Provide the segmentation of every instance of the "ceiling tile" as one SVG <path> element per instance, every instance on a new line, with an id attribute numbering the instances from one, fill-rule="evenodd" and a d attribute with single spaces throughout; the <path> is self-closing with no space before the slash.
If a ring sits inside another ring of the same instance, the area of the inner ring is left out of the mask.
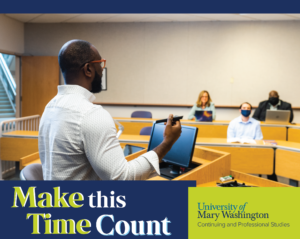
<path id="1" fill-rule="evenodd" d="M 153 14 L 152 16 L 148 16 L 147 18 L 140 20 L 140 22 L 173 22 L 171 21 L 173 20 L 162 17 L 158 14 Z"/>
<path id="2" fill-rule="evenodd" d="M 247 21 L 252 20 L 247 16 L 246 16 L 238 14 L 192 14 L 206 19 L 210 19 L 212 21 Z"/>
<path id="3" fill-rule="evenodd" d="M 261 20 L 265 21 L 272 20 L 295 20 L 295 18 L 294 17 L 283 14 L 243 14 L 242 16 L 248 17 L 253 19 L 254 20 Z"/>
<path id="4" fill-rule="evenodd" d="M 202 17 L 198 15 L 188 14 L 158 14 L 158 16 L 162 18 L 169 19 L 172 21 L 210 21 L 210 19 Z"/>
<path id="5" fill-rule="evenodd" d="M 116 15 L 111 18 L 105 19 L 104 22 L 137 22 L 142 21 L 147 18 L 154 17 L 152 16 L 157 14 L 119 14 L 117 15 Z"/>
<path id="6" fill-rule="evenodd" d="M 38 17 L 33 19 L 28 22 L 32 23 L 59 23 L 69 20 L 67 19 L 71 19 L 79 15 L 80 14 L 43 14 L 39 16 Z"/>
<path id="7" fill-rule="evenodd" d="M 71 19 L 67 20 L 66 21 L 66 22 L 73 23 L 89 23 L 102 22 L 107 19 L 111 18 L 117 14 L 81 14 Z"/>
<path id="8" fill-rule="evenodd" d="M 27 22 L 43 14 L 4 14 L 7 16 L 16 20 L 23 22 Z"/>
<path id="9" fill-rule="evenodd" d="M 293 17 L 297 19 L 300 19 L 300 14 L 285 14 L 292 17 Z"/>
<path id="10" fill-rule="evenodd" d="M 300 20 L 300 14 L 5 14 L 9 17 L 17 20 L 22 22 L 39 23 L 59 23 L 63 22 L 72 23 L 85 23 L 108 22 L 169 22 L 204 21 L 269 21 L 292 20 Z"/>

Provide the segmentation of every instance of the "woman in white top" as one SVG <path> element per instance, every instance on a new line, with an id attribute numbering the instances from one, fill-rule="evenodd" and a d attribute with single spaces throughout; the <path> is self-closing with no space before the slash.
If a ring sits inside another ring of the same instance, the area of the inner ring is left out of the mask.
<path id="1" fill-rule="evenodd" d="M 212 101 L 208 92 L 208 91 L 205 90 L 200 92 L 199 96 L 197 101 L 192 108 L 188 116 L 188 119 L 191 120 L 195 118 L 195 111 L 212 111 L 212 117 L 214 121 L 216 116 L 215 109 L 215 107 L 213 102 Z"/>

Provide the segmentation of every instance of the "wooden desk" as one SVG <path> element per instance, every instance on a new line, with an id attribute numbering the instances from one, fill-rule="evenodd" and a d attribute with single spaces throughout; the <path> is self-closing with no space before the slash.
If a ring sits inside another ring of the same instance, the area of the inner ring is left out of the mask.
<path id="1" fill-rule="evenodd" d="M 275 174 L 281 176 L 286 177 L 295 180 L 300 181 L 300 152 L 298 151 L 289 150 L 283 149 L 277 149 L 276 152 L 276 164 L 275 169 L 276 167 Z"/>
<path id="2" fill-rule="evenodd" d="M 278 145 L 264 145 L 262 140 L 255 142 L 258 144 L 247 144 L 227 143 L 227 140 L 223 138 L 197 138 L 196 145 L 204 146 L 208 148 L 230 153 L 231 155 L 231 169 L 246 173 L 259 174 L 272 174 L 274 170 L 274 159 L 276 159 L 276 169 L 275 171 L 278 175 L 296 180 L 300 180 L 300 143 L 285 141 L 277 141 Z M 143 147 L 147 148 L 150 136 L 121 135 L 119 140 L 122 145 L 129 144 L 137 144 Z"/>
<path id="3" fill-rule="evenodd" d="M 14 131 L 2 134 L 4 135 L 0 139 L 0 158 L 1 160 L 10 161 L 17 161 L 17 162 L 23 157 L 38 151 L 38 131 L 25 131 L 17 130 L 19 131 Z"/>
<path id="4" fill-rule="evenodd" d="M 291 186 L 284 184 L 276 182 L 262 178 L 239 172 L 237 171 L 231 170 L 230 173 L 234 178 L 238 183 L 244 183 L 249 186 L 262 187 L 291 187 Z M 206 183 L 201 183 L 197 184 L 197 187 L 217 187 L 217 183 L 220 183 L 219 179 L 215 181 L 213 181 Z"/>
<path id="5" fill-rule="evenodd" d="M 219 182 L 219 178 L 223 176 L 232 175 L 237 181 L 241 183 L 245 183 L 250 186 L 269 187 L 289 187 L 289 185 L 282 184 L 239 172 L 230 170 L 231 166 L 231 161 L 229 153 L 219 151 L 206 148 L 205 147 L 195 146 L 194 154 L 192 161 L 199 166 L 188 172 L 173 179 L 173 180 L 177 181 L 188 180 L 195 180 L 198 187 L 217 187 L 216 183 Z M 37 151 L 36 153 L 23 157 L 20 161 L 20 169 L 32 163 L 40 163 L 39 154 Z M 145 153 L 146 153 L 146 149 L 139 152 L 133 154 L 126 157 L 127 161 L 130 161 L 136 158 Z M 156 176 L 154 177 L 147 180 L 169 181 L 169 180 L 160 176 Z"/>
<path id="6" fill-rule="evenodd" d="M 178 177 L 172 180 L 196 180 L 197 187 L 217 187 L 217 182 L 220 182 L 219 178 L 224 176 L 231 175 L 240 183 L 244 183 L 249 186 L 268 187 L 290 187 L 290 186 L 254 176 L 233 170 L 230 170 L 231 165 L 230 162 L 230 154 L 220 151 L 214 151 L 205 147 L 195 146 L 195 153 L 198 154 L 202 152 L 202 155 L 200 157 L 208 159 L 211 154 L 215 152 L 215 156 L 209 159 L 209 161 L 189 172 Z M 156 177 L 149 179 L 150 180 L 169 180 L 157 175 Z M 196 162 L 194 158 L 193 157 L 193 161 Z"/>
<path id="7" fill-rule="evenodd" d="M 197 127 L 199 129 L 198 136 L 204 138 L 227 138 L 227 129 L 230 121 L 224 121 L 202 122 L 197 122 L 193 120 L 181 120 L 182 125 Z M 124 127 L 123 133 L 127 135 L 139 135 L 141 128 L 152 126 L 154 121 L 158 119 L 133 118 L 128 118 L 114 117 L 114 119 L 119 121 Z M 261 122 L 261 127 L 264 139 L 271 140 L 287 140 L 287 125 L 272 125 Z M 300 125 L 299 130 L 300 132 Z"/>
<path id="8" fill-rule="evenodd" d="M 254 145 L 247 144 L 227 143 L 227 139 L 221 138 L 197 138 L 196 145 L 203 146 L 220 151 L 227 152 L 231 154 L 231 161 L 232 169 L 247 173 L 258 174 L 267 174 L 271 175 L 274 171 L 274 151 L 273 146 L 268 146 L 263 144 L 263 141 L 257 141 L 257 144 L 252 144 Z M 121 135 L 119 139 L 121 145 L 132 144 L 147 148 L 150 136 L 126 135 Z"/>
<path id="9" fill-rule="evenodd" d="M 290 125 L 288 128 L 288 141 L 300 143 L 300 124 L 296 124 L 294 125 Z"/>
<path id="10" fill-rule="evenodd" d="M 262 141 L 256 141 L 258 144 L 241 144 L 227 143 L 226 138 L 197 138 L 196 145 L 203 146 L 216 150 L 223 151 L 231 153 L 232 169 L 235 170 L 246 173 L 259 174 L 272 174 L 274 170 L 274 160 L 276 155 L 276 169 L 275 171 L 278 175 L 298 180 L 300 179 L 297 175 L 300 169 L 294 165 L 300 165 L 300 143 L 276 140 L 279 145 L 264 145 Z M 12 131 L 14 132 L 5 133 L 1 139 L 0 137 L 0 158 L 3 160 L 14 161 L 18 161 L 25 156 L 38 151 L 38 131 Z M 121 146 L 128 144 L 132 144 L 147 148 L 150 136 L 130 135 L 122 134 L 119 139 Z M 278 153 L 274 154 L 276 149 Z"/>

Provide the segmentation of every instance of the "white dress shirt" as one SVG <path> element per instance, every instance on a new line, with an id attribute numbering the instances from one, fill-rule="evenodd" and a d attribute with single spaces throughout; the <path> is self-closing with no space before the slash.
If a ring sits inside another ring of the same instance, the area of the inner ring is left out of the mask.
<path id="1" fill-rule="evenodd" d="M 234 138 L 241 139 L 245 139 L 262 140 L 263 136 L 261 131 L 260 122 L 250 117 L 248 121 L 247 122 L 243 122 L 241 116 L 239 116 L 230 122 L 227 132 L 227 139 L 236 139 Z"/>
<path id="2" fill-rule="evenodd" d="M 99 105 L 94 105 L 95 96 L 84 88 L 76 85 L 64 85 L 58 87 L 58 93 L 47 105 L 41 119 L 39 131 L 39 150 L 40 158 L 42 163 L 44 180 L 140 180 L 147 179 L 151 174 L 155 173 L 160 174 L 159 167 L 159 159 L 156 153 L 153 151 L 148 152 L 137 158 L 129 162 L 125 158 L 116 135 L 115 123 L 110 114 Z"/>

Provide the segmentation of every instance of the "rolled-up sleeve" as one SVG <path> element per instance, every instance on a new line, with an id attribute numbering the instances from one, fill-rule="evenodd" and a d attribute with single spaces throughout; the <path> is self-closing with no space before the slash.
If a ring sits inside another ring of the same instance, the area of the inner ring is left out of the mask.
<path id="1" fill-rule="evenodd" d="M 160 174 L 159 167 L 159 159 L 156 153 L 153 151 L 148 152 L 129 162 L 125 159 L 122 149 L 116 135 L 116 129 L 114 121 L 108 112 L 101 107 L 96 106 L 86 114 L 82 120 L 81 127 L 81 135 L 83 142 L 85 153 L 93 169 L 102 180 L 144 180 L 154 173 Z"/>

